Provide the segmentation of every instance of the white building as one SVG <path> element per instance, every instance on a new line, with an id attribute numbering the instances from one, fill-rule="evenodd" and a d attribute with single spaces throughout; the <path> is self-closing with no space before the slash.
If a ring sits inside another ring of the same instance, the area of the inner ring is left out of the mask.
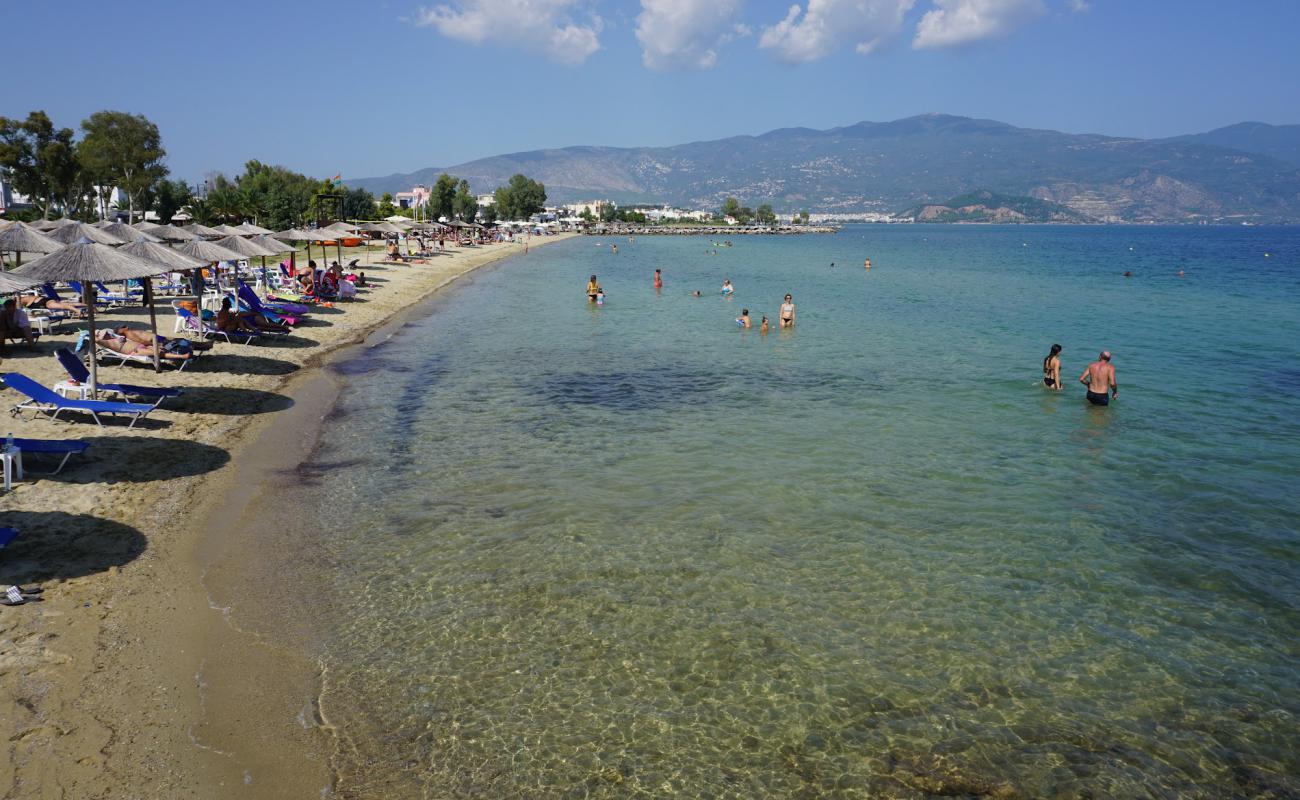
<path id="1" fill-rule="evenodd" d="M 598 218 L 603 210 L 608 207 L 617 208 L 617 205 L 613 201 L 607 200 L 589 200 L 568 204 L 560 207 L 565 216 L 581 216 L 584 212 Z"/>
<path id="2" fill-rule="evenodd" d="M 425 185 L 416 185 L 412 189 L 403 192 L 399 192 L 394 195 L 394 202 L 399 208 L 408 209 L 412 209 L 427 205 L 430 195 L 430 190 Z"/>
<path id="3" fill-rule="evenodd" d="M 479 194 L 476 199 L 479 208 L 487 208 L 495 205 L 495 194 L 493 193 Z"/>

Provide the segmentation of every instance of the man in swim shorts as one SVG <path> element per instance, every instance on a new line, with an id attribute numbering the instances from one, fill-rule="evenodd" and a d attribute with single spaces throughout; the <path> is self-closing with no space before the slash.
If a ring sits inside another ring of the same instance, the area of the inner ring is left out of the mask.
<path id="1" fill-rule="evenodd" d="M 1086 395 L 1087 399 L 1091 404 L 1099 406 L 1108 406 L 1111 397 L 1118 397 L 1118 389 L 1114 367 L 1111 363 L 1112 354 L 1108 351 L 1101 351 L 1098 361 L 1091 362 L 1078 380 L 1088 387 Z"/>

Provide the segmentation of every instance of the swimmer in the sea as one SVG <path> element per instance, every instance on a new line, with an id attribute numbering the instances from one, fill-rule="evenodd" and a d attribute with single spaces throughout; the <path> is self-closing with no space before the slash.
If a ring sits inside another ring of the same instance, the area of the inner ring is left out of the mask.
<path id="1" fill-rule="evenodd" d="M 598 283 L 596 275 L 591 275 L 587 289 L 587 294 L 589 298 L 589 302 L 594 303 L 597 301 L 597 295 L 601 293 L 601 288 Z"/>
<path id="2" fill-rule="evenodd" d="M 656 268 L 654 274 L 654 282 L 653 284 L 655 289 L 661 289 L 663 286 L 662 276 L 661 273 L 661 269 Z"/>
<path id="3" fill-rule="evenodd" d="M 741 327 L 747 329 L 751 328 L 752 324 L 749 315 L 749 310 L 747 308 L 742 309 L 741 316 L 734 321 Z"/>
<path id="4" fill-rule="evenodd" d="M 726 296 L 732 294 L 734 291 L 734 287 L 729 279 L 724 279 L 724 281 L 720 291 L 722 295 Z"/>
<path id="5" fill-rule="evenodd" d="M 785 294 L 784 301 L 780 307 L 779 320 L 779 328 L 792 328 L 795 323 L 796 312 L 795 305 L 792 301 L 792 294 Z"/>
<path id="6" fill-rule="evenodd" d="M 767 334 L 769 331 L 769 324 L 767 316 L 763 316 L 761 320 L 760 329 L 760 334 Z"/>

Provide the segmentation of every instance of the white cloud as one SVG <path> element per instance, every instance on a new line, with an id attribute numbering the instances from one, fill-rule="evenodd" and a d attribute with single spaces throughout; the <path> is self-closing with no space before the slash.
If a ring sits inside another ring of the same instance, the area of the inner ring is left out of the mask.
<path id="1" fill-rule="evenodd" d="M 780 22 L 764 29 L 759 43 L 760 47 L 770 50 L 781 60 L 794 63 L 812 61 L 829 55 L 845 44 L 853 43 L 858 53 L 867 54 L 901 30 L 904 16 L 916 0 L 807 0 L 806 9 L 797 4 L 790 6 L 787 16 Z"/>
<path id="2" fill-rule="evenodd" d="M 741 8 L 742 0 L 641 0 L 642 11 L 637 18 L 636 36 L 643 49 L 643 63 L 651 69 L 709 69 L 716 63 L 718 49 L 737 36 L 748 35 L 748 29 L 734 21 Z"/>
<path id="3" fill-rule="evenodd" d="M 1067 4 L 1071 10 L 1077 13 L 1083 13 L 1090 10 L 1091 6 L 1088 0 L 1068 0 Z"/>
<path id="4" fill-rule="evenodd" d="M 415 20 L 416 25 L 434 27 L 444 36 L 477 44 L 488 42 L 525 49 L 564 64 L 579 65 L 600 48 L 599 37 L 603 21 L 593 13 L 586 12 L 583 19 L 575 20 L 574 14 L 581 11 L 581 0 L 455 0 L 455 5 L 439 5 L 433 8 L 421 7 Z"/>
<path id="5" fill-rule="evenodd" d="M 1042 0 L 934 0 L 935 8 L 927 12 L 918 23 L 913 44 L 914 48 L 941 48 L 962 45 L 1006 34 L 1025 22 L 1044 13 L 1045 9 Z"/>

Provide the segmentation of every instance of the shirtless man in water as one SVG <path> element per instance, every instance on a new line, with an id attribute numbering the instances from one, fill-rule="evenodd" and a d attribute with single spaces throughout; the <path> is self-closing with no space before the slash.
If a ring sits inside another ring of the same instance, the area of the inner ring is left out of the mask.
<path id="1" fill-rule="evenodd" d="M 1118 397 L 1118 389 L 1114 366 L 1110 363 L 1112 354 L 1108 351 L 1101 351 L 1098 361 L 1091 362 L 1078 380 L 1088 387 L 1086 395 L 1088 401 L 1094 405 L 1105 406 L 1109 404 L 1110 397 Z"/>

